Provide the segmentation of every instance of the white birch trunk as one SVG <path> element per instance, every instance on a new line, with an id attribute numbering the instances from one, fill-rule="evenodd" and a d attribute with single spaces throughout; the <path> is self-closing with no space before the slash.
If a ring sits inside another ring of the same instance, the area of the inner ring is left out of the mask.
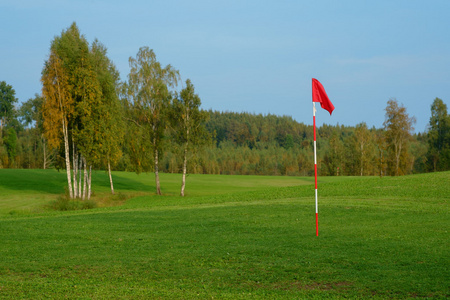
<path id="1" fill-rule="evenodd" d="M 400 175 L 399 174 L 399 165 L 401 152 L 402 146 L 402 141 L 400 141 L 396 151 L 397 151 L 396 156 L 396 176 Z"/>
<path id="2" fill-rule="evenodd" d="M 88 192 L 87 199 L 90 200 L 91 194 L 91 179 L 92 171 L 92 167 L 90 164 L 89 168 L 88 177 Z"/>
<path id="3" fill-rule="evenodd" d="M 183 196 L 184 196 L 185 188 L 186 177 L 187 167 L 187 156 L 188 148 L 188 144 L 186 141 L 184 152 L 183 170 L 182 179 L 181 191 L 180 195 Z"/>
<path id="4" fill-rule="evenodd" d="M 114 190 L 112 177 L 111 170 L 110 162 L 108 159 L 108 169 L 110 184 L 111 188 L 111 192 L 114 196 Z"/>
<path id="5" fill-rule="evenodd" d="M 46 168 L 47 160 L 46 153 L 46 149 L 45 140 L 43 137 L 42 141 L 43 139 L 43 167 L 44 171 Z"/>
<path id="6" fill-rule="evenodd" d="M 184 151 L 183 171 L 182 180 L 182 184 L 181 189 L 180 196 L 184 197 L 186 177 L 187 167 L 187 158 L 188 148 L 189 138 L 190 128 L 189 130 L 190 122 L 190 110 L 188 106 L 186 109 L 186 114 L 184 122 L 184 124 L 186 132 L 186 141 Z"/>
<path id="7" fill-rule="evenodd" d="M 73 161 L 73 172 L 72 170 L 73 176 L 73 184 L 74 198 L 78 198 L 79 197 L 78 193 L 77 174 L 78 169 L 77 162 L 77 156 L 74 142 L 72 140 L 73 151 L 73 155 L 72 159 Z"/>
<path id="8" fill-rule="evenodd" d="M 83 156 L 82 161 L 84 169 L 83 186 L 83 192 L 82 199 L 85 200 L 86 198 L 86 193 L 87 189 L 86 191 L 87 181 L 87 166 L 85 158 Z"/>
<path id="9" fill-rule="evenodd" d="M 78 184 L 78 195 L 81 199 L 82 197 L 82 191 L 81 187 L 82 175 L 82 156 L 80 155 L 77 156 L 78 166 L 78 171 L 79 175 Z"/>
<path id="10" fill-rule="evenodd" d="M 156 193 L 159 195 L 161 195 L 160 185 L 159 176 L 158 156 L 158 151 L 159 150 L 155 149 L 155 173 L 156 189 Z"/>
<path id="11" fill-rule="evenodd" d="M 59 107 L 62 114 L 62 122 L 65 151 L 65 157 L 66 169 L 68 185 L 69 193 L 69 197 L 73 200 L 74 196 L 72 188 L 71 174 L 70 157 L 69 142 L 68 129 L 68 124 L 66 124 L 67 120 L 66 119 L 66 115 L 63 104 L 62 99 L 64 96 L 61 90 L 58 73 L 56 66 L 55 67 L 55 73 L 57 78 L 56 82 L 57 86 L 58 97 L 59 103 Z"/>
<path id="12" fill-rule="evenodd" d="M 183 196 L 184 196 L 185 188 L 186 177 L 187 167 L 187 158 L 188 150 L 189 132 L 189 127 L 186 131 L 186 141 L 184 151 L 183 171 L 182 180 L 181 192 L 180 195 Z M 188 116 L 187 117 L 188 119 Z"/>
<path id="13" fill-rule="evenodd" d="M 64 116 L 62 121 L 63 125 L 63 130 L 65 149 L 65 156 L 66 168 L 68 184 L 69 194 L 70 198 L 72 199 L 74 198 L 73 194 L 71 178 L 70 156 L 69 147 L 68 135 L 68 131 L 65 119 L 65 117 Z"/>

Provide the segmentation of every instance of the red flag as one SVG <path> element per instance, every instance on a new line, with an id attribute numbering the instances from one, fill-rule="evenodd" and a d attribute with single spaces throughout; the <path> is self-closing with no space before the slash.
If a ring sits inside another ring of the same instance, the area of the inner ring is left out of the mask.
<path id="1" fill-rule="evenodd" d="M 317 79 L 313 78 L 312 81 L 312 94 L 313 102 L 320 102 L 321 107 L 326 110 L 331 114 L 335 107 L 334 106 L 329 99 L 326 93 L 324 88 L 320 82 Z"/>

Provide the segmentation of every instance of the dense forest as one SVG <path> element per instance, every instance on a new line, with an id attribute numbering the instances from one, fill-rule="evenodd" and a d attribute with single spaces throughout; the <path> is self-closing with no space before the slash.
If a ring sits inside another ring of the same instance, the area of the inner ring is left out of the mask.
<path id="1" fill-rule="evenodd" d="M 296 121 L 289 116 L 259 115 L 244 113 L 210 111 L 205 126 L 211 137 L 211 142 L 197 150 L 192 156 L 189 172 L 194 173 L 218 174 L 267 175 L 298 175 L 307 176 L 314 175 L 313 140 L 313 127 Z M 400 175 L 450 169 L 449 152 L 449 138 L 437 156 L 433 156 L 433 144 L 437 144 L 433 137 L 434 131 L 430 128 L 428 133 L 409 134 L 411 132 L 402 132 L 405 136 L 401 142 L 404 148 L 395 156 L 395 143 L 399 144 L 392 135 L 392 130 L 387 126 L 394 125 L 388 122 L 385 129 L 368 128 L 364 122 L 354 127 L 341 125 L 323 125 L 317 129 L 318 165 L 319 175 L 355 175 L 359 176 L 372 175 Z M 162 164 L 162 171 L 175 173 L 180 171 L 180 161 L 176 145 L 171 145 L 166 152 Z M 443 104 L 442 100 L 436 99 L 434 103 Z M 121 166 L 123 170 L 127 168 L 126 163 Z M 393 106 L 398 103 L 390 99 Z M 395 166 L 398 155 L 399 165 Z M 404 107 L 396 107 L 404 111 Z M 450 129 L 446 129 L 447 135 Z"/>
<path id="2" fill-rule="evenodd" d="M 180 73 L 172 65 L 161 66 L 153 50 L 143 46 L 134 57 L 130 57 L 130 73 L 123 82 L 112 62 L 108 59 L 106 48 L 97 40 L 89 44 L 74 23 L 52 41 L 49 55 L 42 72 L 42 92 L 21 104 L 15 96 L 15 89 L 5 81 L 0 82 L 0 168 L 52 168 L 66 170 L 70 189 L 75 197 L 89 197 L 90 173 L 92 169 L 109 171 L 116 170 L 139 172 L 160 172 L 183 173 L 183 184 L 187 173 L 261 175 L 294 175 L 309 176 L 314 174 L 313 145 L 313 125 L 300 123 L 288 116 L 283 116 L 201 110 L 200 96 L 196 94 L 194 84 L 187 79 L 182 90 L 177 90 Z M 414 133 L 415 118 L 409 116 L 406 109 L 394 99 L 386 99 L 385 120 L 382 128 L 370 128 L 363 122 L 355 126 L 325 125 L 317 128 L 318 170 L 320 175 L 384 176 L 450 170 L 450 117 L 445 103 L 436 97 L 430 104 L 431 116 L 427 132 Z"/>

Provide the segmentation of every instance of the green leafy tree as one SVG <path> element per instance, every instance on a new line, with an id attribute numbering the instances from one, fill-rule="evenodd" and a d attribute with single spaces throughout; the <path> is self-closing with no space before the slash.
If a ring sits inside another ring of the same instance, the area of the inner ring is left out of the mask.
<path id="1" fill-rule="evenodd" d="M 386 135 L 383 129 L 379 129 L 374 132 L 375 138 L 376 149 L 377 155 L 377 160 L 376 158 L 377 163 L 377 167 L 379 172 L 380 178 L 387 173 L 386 168 L 387 170 L 387 151 L 388 147 L 386 139 Z"/>
<path id="2" fill-rule="evenodd" d="M 359 176 L 368 175 L 369 170 L 373 160 L 374 144 L 372 140 L 372 135 L 367 126 L 365 122 L 356 125 L 354 136 L 355 136 L 355 140 L 357 152 L 357 157 L 359 164 Z"/>
<path id="3" fill-rule="evenodd" d="M 286 137 L 285 141 L 284 148 L 289 149 L 294 147 L 294 140 L 292 134 L 287 134 Z"/>
<path id="4" fill-rule="evenodd" d="M 7 131 L 7 132 L 5 140 L 5 144 L 7 151 L 7 152 L 9 159 L 9 164 L 11 168 L 12 166 L 13 168 L 17 150 L 17 136 L 16 131 L 11 126 Z"/>
<path id="5" fill-rule="evenodd" d="M 163 68 L 157 60 L 154 51 L 146 47 L 141 47 L 137 53 L 136 58 L 130 57 L 129 62 L 131 69 L 128 78 L 127 90 L 128 90 L 129 111 L 131 118 L 134 133 L 137 134 L 131 141 L 135 159 L 134 159 L 137 171 L 145 170 L 148 165 L 148 159 L 143 156 L 148 150 L 153 153 L 153 165 L 155 174 L 156 188 L 156 194 L 161 195 L 159 175 L 159 161 L 160 157 L 163 153 L 163 142 L 164 132 L 167 125 L 168 115 L 167 111 L 173 95 L 171 88 L 176 87 L 179 77 L 179 72 L 169 65 Z"/>
<path id="6" fill-rule="evenodd" d="M 42 101 L 42 97 L 36 94 L 34 98 L 29 99 L 21 105 L 18 111 L 18 117 L 21 123 L 25 129 L 24 135 L 22 140 L 24 144 L 21 146 L 23 147 L 27 157 L 26 159 L 27 165 L 24 165 L 24 167 L 33 168 L 37 168 L 36 160 L 37 162 L 37 148 L 41 146 L 40 140 L 40 136 L 38 128 L 38 122 Z M 32 148 L 32 142 L 35 145 Z"/>
<path id="7" fill-rule="evenodd" d="M 109 59 L 106 54 L 107 50 L 101 43 L 96 40 L 92 45 L 91 50 L 94 68 L 97 74 L 101 90 L 101 102 L 96 109 L 100 113 L 97 115 L 98 129 L 101 134 L 98 142 L 100 145 L 99 153 L 101 154 L 101 158 L 106 164 L 110 181 L 111 193 L 114 194 L 114 188 L 111 171 L 111 166 L 115 166 L 118 162 L 122 155 L 121 144 L 123 140 L 124 134 L 123 110 L 118 97 L 118 93 L 120 86 L 120 76 L 114 65 Z"/>
<path id="8" fill-rule="evenodd" d="M 15 96 L 15 91 L 12 86 L 7 84 L 5 81 L 1 81 L 0 84 L 0 146 L 2 142 L 3 129 L 15 116 L 15 104 L 19 101 Z"/>
<path id="9" fill-rule="evenodd" d="M 332 175 L 338 175 L 338 170 L 342 168 L 343 163 L 344 151 L 344 147 L 339 135 L 338 131 L 333 131 L 329 140 L 329 148 L 327 152 L 324 157 L 323 162 L 327 170 L 327 174 Z"/>
<path id="10" fill-rule="evenodd" d="M 428 139 L 429 148 L 427 153 L 428 165 L 428 169 L 432 171 L 441 171 L 450 170 L 450 116 L 447 111 L 447 105 L 439 98 L 435 98 L 431 106 L 431 115 L 429 124 Z"/>
<path id="11" fill-rule="evenodd" d="M 19 110 L 19 117 L 22 123 L 26 127 L 27 127 L 33 124 L 36 128 L 42 125 L 42 115 L 41 110 L 43 99 L 39 94 L 35 94 L 34 98 L 31 98 L 22 104 Z"/>
<path id="12" fill-rule="evenodd" d="M 90 125 L 87 121 L 92 114 L 90 108 L 95 107 L 98 102 L 100 91 L 90 58 L 88 42 L 80 33 L 74 22 L 68 29 L 64 31 L 52 41 L 49 58 L 45 64 L 42 77 L 44 101 L 43 105 L 44 131 L 50 147 L 64 149 L 64 158 L 68 183 L 69 197 L 74 198 L 89 198 L 91 193 L 90 188 L 90 173 L 87 169 L 87 165 L 91 170 L 91 165 L 94 161 L 92 153 L 94 136 L 85 137 L 89 134 Z M 84 178 L 81 170 L 84 164 Z M 84 183 L 82 191 L 81 188 L 82 180 Z"/>
<path id="13" fill-rule="evenodd" d="M 402 175 L 407 173 L 409 155 L 408 148 L 409 139 L 411 138 L 411 132 L 414 130 L 413 125 L 415 122 L 415 118 L 408 115 L 405 107 L 399 106 L 397 100 L 391 98 L 387 103 L 384 126 L 388 148 L 388 152 L 390 165 L 389 164 L 390 173 L 395 176 Z"/>
<path id="14" fill-rule="evenodd" d="M 410 145 L 410 152 L 412 157 L 413 173 L 423 173 L 427 171 L 427 154 L 429 147 L 427 139 L 427 133 L 419 133 L 413 135 L 412 141 Z"/>
<path id="15" fill-rule="evenodd" d="M 115 120 L 111 113 L 112 106 L 116 106 L 118 100 L 116 94 L 115 84 L 118 76 L 106 56 L 106 50 L 97 40 L 93 43 L 91 49 L 85 38 L 80 33 L 74 22 L 66 31 L 52 41 L 49 58 L 45 64 L 42 77 L 44 102 L 42 107 L 44 131 L 51 148 L 63 148 L 70 198 L 91 198 L 91 177 L 92 167 L 100 165 L 104 156 L 112 158 L 111 151 L 114 151 L 110 140 L 121 136 L 114 136 L 111 132 Z"/>
<path id="16" fill-rule="evenodd" d="M 194 86 L 189 79 L 186 82 L 186 87 L 180 92 L 180 99 L 174 99 L 174 106 L 175 116 L 172 121 L 174 121 L 178 139 L 182 145 L 183 149 L 182 185 L 180 195 L 185 196 L 185 188 L 188 157 L 188 151 L 195 151 L 198 146 L 206 143 L 209 139 L 204 123 L 208 116 L 206 112 L 200 110 L 201 101 L 199 97 L 195 92 Z"/>
<path id="17" fill-rule="evenodd" d="M 29 158 L 28 161 L 29 167 L 35 168 L 40 165 L 45 170 L 51 162 L 51 152 L 48 151 L 43 131 L 42 105 L 44 99 L 36 93 L 33 99 L 32 97 L 22 104 L 19 110 L 19 117 L 22 123 L 25 128 L 25 132 L 27 136 L 27 142 L 34 145 L 28 145 L 28 155 L 32 152 L 33 159 Z"/>
<path id="18" fill-rule="evenodd" d="M 41 80 L 43 85 L 42 92 L 44 99 L 43 108 L 43 125 L 46 138 L 48 140 L 50 149 L 64 147 L 65 161 L 69 194 L 70 198 L 74 198 L 73 191 L 70 160 L 69 137 L 69 121 L 74 109 L 73 104 L 74 102 L 70 91 L 69 76 L 63 66 L 63 62 L 57 53 L 56 49 L 52 46 L 50 55 L 45 64 Z M 61 135 L 64 143 L 61 146 Z"/>

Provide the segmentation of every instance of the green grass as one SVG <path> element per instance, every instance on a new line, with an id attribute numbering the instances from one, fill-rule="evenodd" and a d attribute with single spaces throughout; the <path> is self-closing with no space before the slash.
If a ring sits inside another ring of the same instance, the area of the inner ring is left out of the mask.
<path id="1" fill-rule="evenodd" d="M 20 214 L 32 212 L 41 212 L 46 204 L 64 194 L 67 183 L 65 170 L 59 172 L 55 170 L 30 170 L 0 169 L 0 216 L 6 214 Z M 308 184 L 312 182 L 312 178 L 284 177 L 262 176 L 229 176 L 217 175 L 213 176 L 205 175 L 187 175 L 186 196 L 216 195 L 225 194 L 231 192 L 248 191 L 256 189 L 276 186 L 278 187 Z M 153 173 L 136 175 L 135 173 L 113 172 L 114 187 L 116 192 L 131 195 L 153 195 L 155 191 L 155 181 Z M 181 174 L 160 174 L 162 191 L 165 196 L 178 196 L 180 192 L 181 180 Z M 110 184 L 106 171 L 93 172 L 92 179 L 94 196 L 102 197 L 110 194 Z"/>
<path id="2" fill-rule="evenodd" d="M 0 263 L 0 298 L 11 299 L 27 298 L 132 299 L 150 298 L 167 299 L 216 298 L 220 299 L 387 298 L 450 298 L 449 212 L 450 186 L 450 172 L 388 178 L 360 177 L 337 177 L 321 178 L 319 182 L 319 215 L 320 237 L 315 236 L 314 191 L 313 178 L 191 175 L 188 179 L 188 197 L 178 197 L 180 178 L 179 174 L 162 174 L 161 183 L 166 197 L 154 196 L 153 176 L 144 174 L 115 173 L 116 191 L 137 195 L 121 206 L 66 212 L 49 212 L 37 208 L 64 192 L 65 174 L 49 171 L 0 170 Z M 97 198 L 108 192 L 107 174 L 99 171 L 93 178 Z M 20 200 L 20 207 L 10 200 L 4 204 L 3 198 Z M 48 185 L 41 182 L 43 177 L 48 178 Z M 22 213 L 11 214 L 11 209 Z"/>

